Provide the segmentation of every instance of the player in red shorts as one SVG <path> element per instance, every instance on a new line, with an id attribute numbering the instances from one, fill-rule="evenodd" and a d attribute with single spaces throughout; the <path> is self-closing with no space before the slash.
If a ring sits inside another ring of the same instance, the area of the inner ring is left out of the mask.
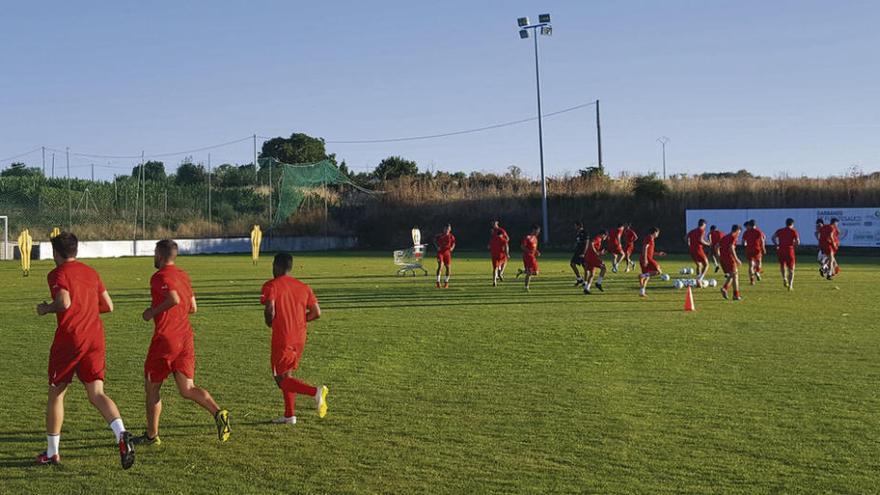
<path id="1" fill-rule="evenodd" d="M 154 265 L 157 270 L 150 279 L 152 304 L 141 314 L 144 321 L 154 320 L 154 332 L 144 364 L 147 426 L 144 434 L 134 439 L 138 444 L 159 445 L 159 421 L 162 409 L 160 389 L 168 375 L 173 374 L 176 385 L 181 396 L 198 404 L 211 413 L 214 418 L 219 440 L 226 442 L 231 432 L 229 425 L 228 411 L 219 407 L 207 390 L 194 385 L 195 357 L 192 326 L 189 321 L 189 314 L 197 312 L 197 305 L 188 274 L 174 264 L 179 250 L 175 241 L 167 239 L 157 242 L 154 252 Z"/>
<path id="2" fill-rule="evenodd" d="M 715 274 L 719 271 L 720 267 L 719 243 L 724 236 L 723 232 L 718 229 L 715 225 L 711 225 L 709 231 L 709 247 L 713 261 Z"/>
<path id="3" fill-rule="evenodd" d="M 762 262 L 763 256 L 766 252 L 766 238 L 764 233 L 758 228 L 754 219 L 746 221 L 746 230 L 742 235 L 743 244 L 745 248 L 745 253 L 749 266 L 749 276 L 750 284 L 754 285 L 756 281 L 760 281 L 762 274 Z"/>
<path id="4" fill-rule="evenodd" d="M 52 303 L 41 302 L 36 308 L 38 315 L 56 314 L 57 326 L 50 351 L 48 371 L 49 383 L 46 413 L 47 450 L 36 457 L 37 465 L 60 464 L 59 444 L 64 415 L 64 399 L 67 388 L 75 374 L 84 385 L 90 402 L 101 414 L 113 431 L 119 450 L 123 469 L 130 469 L 135 459 L 130 434 L 126 431 L 118 409 L 113 400 L 105 394 L 103 387 L 105 372 L 105 340 L 103 324 L 99 314 L 113 312 L 113 303 L 98 274 L 90 267 L 76 260 L 78 249 L 78 240 L 73 233 L 63 232 L 51 239 L 55 269 L 50 272 L 47 278 L 52 298 Z M 7 400 L 14 398 L 7 395 Z"/>
<path id="5" fill-rule="evenodd" d="M 830 222 L 819 229 L 819 248 L 824 258 L 824 262 L 819 272 L 830 280 L 839 272 L 839 268 L 836 257 L 836 254 L 839 248 L 839 231 L 837 226 L 839 222 L 837 218 L 831 218 Z"/>
<path id="6" fill-rule="evenodd" d="M 736 224 L 733 225 L 729 234 L 724 236 L 719 242 L 719 260 L 723 271 L 726 277 L 724 284 L 722 285 L 721 292 L 724 299 L 728 299 L 728 288 L 732 285 L 734 293 L 733 300 L 738 301 L 742 299 L 739 288 L 738 267 L 741 263 L 736 252 L 736 244 L 742 228 Z"/>
<path id="7" fill-rule="evenodd" d="M 708 270 L 708 258 L 705 252 L 705 248 L 710 246 L 709 242 L 705 239 L 705 231 L 707 223 L 705 219 L 699 219 L 698 224 L 696 228 L 688 232 L 686 239 L 691 257 L 696 266 L 697 279 L 700 283 L 698 286 L 702 287 L 701 283 L 704 278 Z"/>
<path id="8" fill-rule="evenodd" d="M 785 220 L 786 226 L 777 230 L 772 237 L 772 241 L 777 247 L 777 254 L 784 285 L 789 291 L 793 290 L 793 280 L 796 263 L 795 250 L 800 243 L 798 232 L 794 227 L 794 221 L 791 217 Z"/>
<path id="9" fill-rule="evenodd" d="M 442 288 L 449 288 L 450 270 L 452 259 L 452 254 L 456 245 L 456 240 L 451 231 L 451 225 L 447 224 L 444 228 L 442 233 L 435 236 L 434 242 L 437 249 L 436 287 L 441 288 L 441 270 L 445 266 L 445 278 Z"/>
<path id="10" fill-rule="evenodd" d="M 523 253 L 523 260 L 524 268 L 518 271 L 517 276 L 524 274 L 524 289 L 529 292 L 531 278 L 539 273 L 537 258 L 541 254 L 538 248 L 538 236 L 541 230 L 540 226 L 533 225 L 529 234 L 524 237 L 521 241 L 521 246 Z"/>
<path id="11" fill-rule="evenodd" d="M 504 281 L 503 275 L 509 258 L 509 236 L 505 229 L 501 228 L 499 220 L 494 220 L 491 225 L 491 233 L 488 247 L 490 252 L 493 270 L 493 286 L 497 286 L 498 281 Z"/>
<path id="12" fill-rule="evenodd" d="M 622 241 L 624 254 L 624 258 L 626 262 L 625 272 L 628 272 L 635 267 L 635 263 L 631 257 L 635 247 L 635 242 L 638 238 L 636 233 L 631 224 L 627 223 L 622 234 Z"/>
<path id="13" fill-rule="evenodd" d="M 639 280 L 639 296 L 643 298 L 647 297 L 646 292 L 647 285 L 651 277 L 662 275 L 662 270 L 659 264 L 654 258 L 655 254 L 660 257 L 666 254 L 662 252 L 655 252 L 655 242 L 661 233 L 659 227 L 653 227 L 644 240 L 640 260 L 641 272 Z"/>
<path id="14" fill-rule="evenodd" d="M 625 230 L 623 223 L 618 223 L 616 228 L 612 229 L 608 232 L 607 243 L 607 251 L 612 254 L 612 266 L 611 271 L 617 274 L 619 262 L 625 260 L 625 254 L 622 243 L 624 230 Z"/>
<path id="15" fill-rule="evenodd" d="M 325 385 L 318 388 L 294 378 L 293 373 L 297 369 L 306 343 L 307 331 L 307 322 L 313 321 L 321 317 L 321 311 L 314 293 L 309 286 L 290 276 L 293 266 L 293 257 L 287 253 L 277 253 L 273 260 L 273 278 L 265 283 L 262 288 L 261 302 L 264 306 L 264 317 L 266 325 L 272 328 L 271 351 L 272 372 L 277 385 L 282 391 L 285 407 L 284 416 L 273 421 L 277 424 L 296 424 L 295 407 L 296 394 L 309 395 L 315 399 L 319 417 L 324 418 L 327 413 L 327 397 L 329 390 Z"/>
<path id="16" fill-rule="evenodd" d="M 602 282 L 606 273 L 606 267 L 600 257 L 604 252 L 602 248 L 602 244 L 608 237 L 607 231 L 602 231 L 591 239 L 591 241 L 587 246 L 584 255 L 584 269 L 586 277 L 583 291 L 585 295 L 591 294 L 590 288 L 594 278 L 596 269 L 600 269 L 596 282 L 596 288 L 603 292 Z"/>

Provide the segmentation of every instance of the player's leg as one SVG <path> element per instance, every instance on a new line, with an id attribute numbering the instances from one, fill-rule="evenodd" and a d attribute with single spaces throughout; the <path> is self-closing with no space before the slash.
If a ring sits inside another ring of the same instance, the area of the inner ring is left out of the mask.
<path id="1" fill-rule="evenodd" d="M 595 272 L 594 269 L 586 264 L 583 265 L 585 278 L 583 284 L 583 292 L 588 295 L 592 292 L 589 292 L 593 282 Z"/>
<path id="2" fill-rule="evenodd" d="M 47 448 L 45 452 L 37 456 L 36 463 L 43 464 L 55 464 L 61 461 L 59 452 L 60 442 L 60 435 L 64 418 L 64 399 L 66 390 L 69 383 L 49 384 L 47 397 L 46 418 Z"/>
<path id="3" fill-rule="evenodd" d="M 449 286 L 450 277 L 451 273 L 451 257 L 450 255 L 450 259 L 444 260 L 445 271 L 444 288 L 448 288 Z"/>
<path id="4" fill-rule="evenodd" d="M 734 300 L 739 300 L 741 299 L 739 287 L 739 283 L 738 270 L 735 269 L 731 277 L 732 286 L 734 294 Z"/>
<path id="5" fill-rule="evenodd" d="M 218 431 L 218 436 L 221 441 L 227 441 L 231 432 L 229 426 L 228 411 L 219 407 L 216 402 L 207 390 L 195 385 L 192 378 L 179 371 L 175 371 L 174 374 L 175 383 L 181 396 L 196 403 L 206 410 L 211 413 L 215 420 Z"/>
<path id="6" fill-rule="evenodd" d="M 721 292 L 724 299 L 728 299 L 728 290 L 732 283 L 733 276 L 733 272 L 725 270 L 725 280 L 721 288 Z"/>
<path id="7" fill-rule="evenodd" d="M 436 275 L 436 287 L 439 288 L 441 287 L 441 275 L 442 267 L 443 265 L 442 260 L 438 254 L 437 262 Z"/>
<path id="8" fill-rule="evenodd" d="M 793 290 L 793 281 L 795 269 L 795 265 L 793 261 L 789 267 L 788 280 L 788 284 L 787 286 L 789 291 Z"/>
<path id="9" fill-rule="evenodd" d="M 326 416 L 327 410 L 327 396 L 329 391 L 326 386 L 316 387 L 293 377 L 293 370 L 290 370 L 284 374 L 275 377 L 276 382 L 285 395 L 285 418 L 295 418 L 295 402 L 297 394 L 307 395 L 311 397 L 315 400 L 319 415 L 322 418 Z"/>
<path id="10" fill-rule="evenodd" d="M 599 292 L 604 292 L 603 286 L 602 286 L 604 278 L 606 274 L 606 266 L 603 262 L 598 269 L 600 269 L 597 279 L 596 277 L 596 282 L 595 286 L 601 291 Z"/>
<path id="11" fill-rule="evenodd" d="M 576 279 L 575 286 L 579 286 L 583 284 L 585 280 L 581 276 L 578 266 L 581 265 L 581 260 L 577 256 L 573 256 L 570 261 L 570 265 L 571 269 L 575 275 Z"/>
<path id="12" fill-rule="evenodd" d="M 114 401 L 104 393 L 104 383 L 102 379 L 97 379 L 84 384 L 90 403 L 99 411 L 104 419 L 108 424 L 114 435 L 116 443 L 119 449 L 123 469 L 129 469 L 134 463 L 135 458 L 132 438 L 126 430 L 118 409 Z"/>

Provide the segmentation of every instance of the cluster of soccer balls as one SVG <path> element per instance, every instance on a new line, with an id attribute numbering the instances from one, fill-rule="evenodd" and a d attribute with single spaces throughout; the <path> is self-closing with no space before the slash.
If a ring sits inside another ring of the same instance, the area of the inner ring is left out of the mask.
<path id="1" fill-rule="evenodd" d="M 700 287 L 704 288 L 717 286 L 717 279 L 706 279 L 700 280 L 692 278 L 680 278 L 673 281 L 673 287 L 676 289 L 682 289 L 686 287 Z M 682 275 L 692 275 L 695 273 L 693 268 L 686 267 L 681 269 L 679 273 Z M 663 274 L 660 279 L 664 281 L 668 281 L 672 278 L 667 274 Z"/>

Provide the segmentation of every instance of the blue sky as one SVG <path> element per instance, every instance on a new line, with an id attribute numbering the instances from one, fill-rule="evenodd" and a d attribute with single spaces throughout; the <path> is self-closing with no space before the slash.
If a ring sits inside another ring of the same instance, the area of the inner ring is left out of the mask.
<path id="1" fill-rule="evenodd" d="M 865 171 L 880 170 L 880 66 L 878 62 L 880 3 L 816 1 L 665 1 L 299 2 L 290 1 L 136 2 L 7 2 L 0 18 L 0 159 L 43 146 L 107 155 L 174 152 L 230 141 L 250 135 L 273 136 L 302 132 L 332 140 L 391 138 L 459 130 L 536 115 L 532 44 L 517 37 L 516 17 L 549 12 L 553 15 L 554 36 L 540 38 L 544 113 L 601 99 L 605 165 L 612 174 L 659 171 L 659 136 L 668 136 L 669 173 L 747 169 L 761 174 L 838 175 L 857 164 Z M 328 144 L 328 150 L 362 172 L 392 153 L 416 160 L 422 169 L 502 171 L 515 164 L 534 176 L 539 171 L 535 122 L 481 133 L 427 141 L 362 145 Z M 590 108 L 545 119 L 545 156 L 548 174 L 571 172 L 596 163 L 594 113 Z M 130 171 L 133 159 L 72 157 L 73 174 L 86 177 L 93 162 L 99 177 Z M 212 163 L 251 161 L 251 141 L 211 150 Z M 24 157 L 29 164 L 40 165 L 39 152 Z M 173 169 L 183 156 L 164 158 Z M 206 162 L 208 152 L 198 152 L 193 159 Z M 63 157 L 56 154 L 56 170 L 63 170 Z"/>

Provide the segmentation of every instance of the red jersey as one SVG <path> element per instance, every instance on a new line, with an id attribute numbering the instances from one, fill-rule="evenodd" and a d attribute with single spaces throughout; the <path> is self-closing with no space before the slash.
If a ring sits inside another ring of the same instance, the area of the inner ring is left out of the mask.
<path id="1" fill-rule="evenodd" d="M 509 237 L 506 231 L 503 228 L 493 229 L 493 232 L 489 242 L 490 252 L 494 254 L 499 254 L 504 252 L 507 250 L 509 242 Z"/>
<path id="2" fill-rule="evenodd" d="M 724 235 L 720 230 L 715 230 L 710 232 L 709 239 L 710 245 L 713 250 L 717 247 Z"/>
<path id="3" fill-rule="evenodd" d="M 746 253 L 765 253 L 765 245 L 766 239 L 764 234 L 758 227 L 746 230 L 743 234 L 742 239 L 746 247 Z"/>
<path id="4" fill-rule="evenodd" d="M 78 261 L 69 261 L 55 268 L 48 274 L 47 279 L 53 301 L 61 289 L 67 290 L 70 296 L 70 306 L 67 310 L 56 314 L 57 326 L 55 337 L 55 343 L 76 344 L 92 342 L 99 339 L 103 344 L 104 334 L 104 327 L 99 315 L 99 307 L 100 295 L 106 290 L 97 272 L 90 267 Z"/>
<path id="5" fill-rule="evenodd" d="M 610 229 L 607 242 L 609 246 L 612 246 L 616 247 L 621 245 L 622 237 L 624 230 L 623 226 L 615 229 Z"/>
<path id="6" fill-rule="evenodd" d="M 738 237 L 738 234 L 731 233 L 726 235 L 719 241 L 720 251 L 720 255 L 722 259 L 732 262 L 736 259 L 736 245 Z"/>
<path id="7" fill-rule="evenodd" d="M 642 260 L 642 264 L 654 262 L 655 242 L 654 237 L 649 235 L 644 239 L 643 244 Z"/>
<path id="8" fill-rule="evenodd" d="M 173 290 L 179 295 L 180 303 L 154 317 L 154 337 L 183 337 L 192 332 L 192 328 L 189 321 L 189 317 L 192 307 L 193 292 L 190 279 L 186 272 L 174 265 L 167 265 L 154 273 L 150 280 L 152 303 L 152 308 L 160 305 L 166 298 L 169 292 Z"/>
<path id="9" fill-rule="evenodd" d="M 449 252 L 455 247 L 456 241 L 455 236 L 451 233 L 446 233 L 440 234 L 435 237 L 435 242 L 437 247 L 438 253 L 442 253 Z"/>
<path id="10" fill-rule="evenodd" d="M 272 322 L 272 349 L 279 349 L 293 346 L 301 351 L 306 341 L 307 325 L 307 308 L 317 304 L 317 300 L 311 288 L 306 284 L 288 275 L 282 275 L 266 282 L 262 287 L 261 304 L 266 305 L 269 301 L 274 301 L 275 307 L 275 316 Z"/>
<path id="11" fill-rule="evenodd" d="M 819 229 L 819 246 L 826 248 L 837 248 L 839 244 L 839 233 L 837 228 L 830 224 L 828 224 Z"/>
<path id="12" fill-rule="evenodd" d="M 537 255 L 538 251 L 538 239 L 536 235 L 529 234 L 524 237 L 521 242 L 521 247 L 524 253 L 533 256 Z"/>
<path id="13" fill-rule="evenodd" d="M 703 246 L 702 242 L 704 238 L 705 234 L 705 228 L 700 228 L 698 227 L 688 232 L 687 237 L 689 245 L 690 252 L 703 252 Z"/>
<path id="14" fill-rule="evenodd" d="M 631 228 L 627 228 L 623 230 L 622 238 L 625 246 L 631 246 L 635 241 L 638 237 L 635 231 Z"/>
<path id="15" fill-rule="evenodd" d="M 779 249 L 793 249 L 795 245 L 795 240 L 799 241 L 799 233 L 793 228 L 784 227 L 777 230 L 774 235 L 777 239 L 777 245 Z"/>

